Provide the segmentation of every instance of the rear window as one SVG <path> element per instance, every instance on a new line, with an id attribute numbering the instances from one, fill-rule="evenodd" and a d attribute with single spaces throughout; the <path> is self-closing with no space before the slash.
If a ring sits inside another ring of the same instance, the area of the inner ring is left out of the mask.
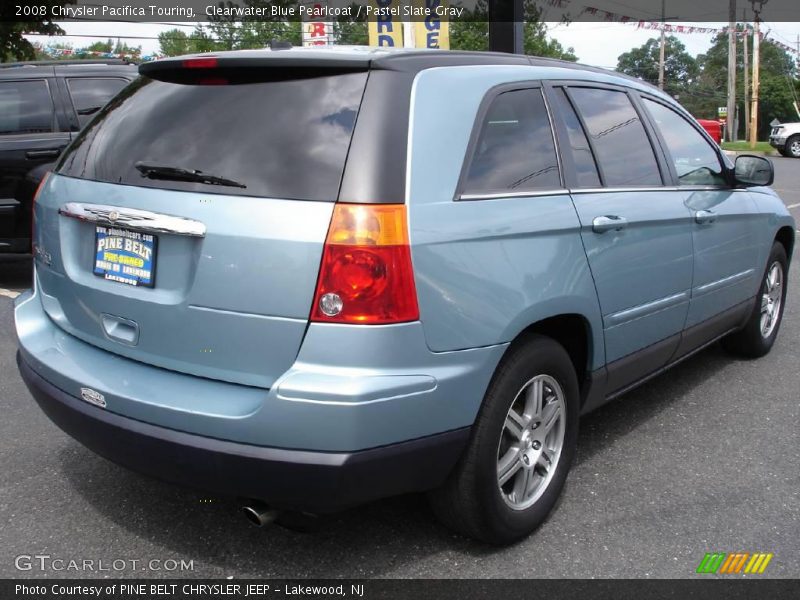
<path id="1" fill-rule="evenodd" d="M 365 72 L 299 79 L 238 83 L 234 84 L 198 85 L 160 81 L 141 76 L 108 104 L 67 150 L 58 167 L 59 174 L 98 181 L 195 192 L 323 201 L 334 201 L 338 194 L 344 164 L 367 77 Z"/>

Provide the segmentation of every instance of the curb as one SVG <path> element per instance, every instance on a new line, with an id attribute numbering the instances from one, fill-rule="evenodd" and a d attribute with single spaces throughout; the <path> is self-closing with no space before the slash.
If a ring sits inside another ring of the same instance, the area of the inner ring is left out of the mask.
<path id="1" fill-rule="evenodd" d="M 774 150 L 768 151 L 759 151 L 739 150 L 735 151 L 729 150 L 722 150 L 728 156 L 750 155 L 761 156 L 766 156 L 770 157 L 777 156 L 781 156 L 778 152 Z"/>

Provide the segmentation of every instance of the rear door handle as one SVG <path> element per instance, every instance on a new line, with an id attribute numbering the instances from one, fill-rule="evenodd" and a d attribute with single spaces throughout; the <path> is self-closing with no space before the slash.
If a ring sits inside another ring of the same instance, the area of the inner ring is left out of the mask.
<path id="1" fill-rule="evenodd" d="M 712 211 L 706 210 L 700 210 L 695 213 L 695 222 L 699 224 L 708 224 L 713 223 L 716 219 L 716 215 Z"/>
<path id="2" fill-rule="evenodd" d="M 595 218 L 592 223 L 592 230 L 596 233 L 603 233 L 609 231 L 620 231 L 627 227 L 628 221 L 623 217 L 611 215 L 601 216 Z"/>
<path id="3" fill-rule="evenodd" d="M 56 148 L 54 149 L 37 150 L 27 151 L 25 154 L 26 158 L 32 159 L 43 158 L 54 158 L 59 156 L 62 149 Z"/>

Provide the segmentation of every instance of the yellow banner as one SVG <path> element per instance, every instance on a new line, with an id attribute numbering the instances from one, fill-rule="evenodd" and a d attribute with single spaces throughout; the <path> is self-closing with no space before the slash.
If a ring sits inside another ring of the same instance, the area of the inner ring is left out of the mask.
<path id="1" fill-rule="evenodd" d="M 400 0 L 368 0 L 371 9 L 369 15 L 376 15 L 368 20 L 369 46 L 398 47 L 403 47 L 403 29 L 400 5 Z"/>
<path id="2" fill-rule="evenodd" d="M 434 48 L 450 50 L 449 38 L 449 19 L 447 15 L 447 8 L 449 8 L 449 0 L 413 0 L 413 4 L 416 14 L 423 14 L 428 15 L 414 23 L 414 40 L 416 48 Z"/>

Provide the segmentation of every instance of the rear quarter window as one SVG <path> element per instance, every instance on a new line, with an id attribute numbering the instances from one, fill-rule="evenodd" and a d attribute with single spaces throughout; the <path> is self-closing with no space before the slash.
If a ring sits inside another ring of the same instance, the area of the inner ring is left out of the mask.
<path id="1" fill-rule="evenodd" d="M 499 194 L 554 189 L 561 187 L 558 163 L 550 122 L 542 94 L 540 89 L 524 89 L 500 93 L 491 103 L 482 120 L 462 189 L 462 194 Z"/>
<path id="2" fill-rule="evenodd" d="M 99 181 L 186 191 L 322 201 L 334 201 L 338 194 L 343 169 L 367 77 L 364 72 L 277 81 L 247 81 L 242 83 L 203 85 L 160 81 L 141 76 L 112 100 L 68 148 L 57 169 L 60 174 Z M 201 173 L 217 178 L 215 184 L 150 177 L 142 173 L 142 164 Z M 237 185 L 220 184 L 220 179 Z"/>

